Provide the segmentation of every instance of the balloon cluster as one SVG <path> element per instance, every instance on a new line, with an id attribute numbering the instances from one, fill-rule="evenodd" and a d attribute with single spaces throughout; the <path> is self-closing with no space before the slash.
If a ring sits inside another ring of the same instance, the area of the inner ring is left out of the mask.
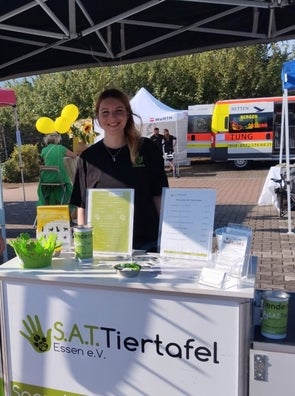
<path id="1" fill-rule="evenodd" d="M 73 104 L 67 104 L 63 109 L 60 116 L 55 119 L 55 121 L 48 117 L 41 117 L 37 120 L 36 124 L 36 128 L 40 133 L 47 134 L 57 132 L 61 134 L 69 132 L 72 123 L 76 121 L 78 117 L 79 113 L 78 107 Z"/>

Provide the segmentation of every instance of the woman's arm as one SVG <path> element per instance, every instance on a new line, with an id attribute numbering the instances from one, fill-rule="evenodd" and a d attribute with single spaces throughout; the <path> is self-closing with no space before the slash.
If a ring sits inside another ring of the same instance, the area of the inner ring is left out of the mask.
<path id="1" fill-rule="evenodd" d="M 154 204 L 156 208 L 158 215 L 160 215 L 161 205 L 161 196 L 154 196 L 153 199 Z"/>
<path id="2" fill-rule="evenodd" d="M 175 148 L 177 142 L 177 138 L 175 137 L 173 137 L 172 144 L 173 144 L 173 148 Z"/>
<path id="3" fill-rule="evenodd" d="M 76 158 L 77 156 L 75 153 L 68 149 L 66 149 L 65 156 L 68 157 L 72 158 Z"/>
<path id="4" fill-rule="evenodd" d="M 85 225 L 85 209 L 80 207 L 78 207 L 77 210 L 77 224 L 80 225 Z"/>

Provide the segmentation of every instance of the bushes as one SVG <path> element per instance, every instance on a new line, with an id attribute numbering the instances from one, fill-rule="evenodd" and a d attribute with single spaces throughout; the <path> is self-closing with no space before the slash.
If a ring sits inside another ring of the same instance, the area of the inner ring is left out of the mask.
<path id="1" fill-rule="evenodd" d="M 38 181 L 39 172 L 40 158 L 38 149 L 37 145 L 28 144 L 21 146 L 21 153 L 23 168 L 24 181 L 27 182 Z M 21 182 L 21 176 L 19 160 L 19 150 L 17 146 L 15 146 L 11 155 L 9 159 L 5 162 L 4 162 L 2 171 L 3 175 L 3 181 L 8 182 Z"/>

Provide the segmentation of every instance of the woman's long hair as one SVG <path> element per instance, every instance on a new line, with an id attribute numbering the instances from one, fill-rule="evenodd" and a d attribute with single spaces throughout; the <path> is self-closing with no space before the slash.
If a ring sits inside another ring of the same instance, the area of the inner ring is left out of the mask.
<path id="1" fill-rule="evenodd" d="M 164 128 L 163 132 L 164 132 L 163 136 L 163 140 L 165 141 L 169 141 L 170 134 L 168 129 L 166 128 Z"/>
<path id="2" fill-rule="evenodd" d="M 116 88 L 109 88 L 102 92 L 98 97 L 96 102 L 95 111 L 96 117 L 98 118 L 99 109 L 102 101 L 109 98 L 113 98 L 119 100 L 124 106 L 128 114 L 128 117 L 124 132 L 125 134 L 127 143 L 130 153 L 131 162 L 135 165 L 136 158 L 140 149 L 141 141 L 141 133 L 136 127 L 134 120 L 135 115 L 132 111 L 129 99 L 127 95 L 123 92 Z M 137 114 L 136 117 L 141 118 Z"/>

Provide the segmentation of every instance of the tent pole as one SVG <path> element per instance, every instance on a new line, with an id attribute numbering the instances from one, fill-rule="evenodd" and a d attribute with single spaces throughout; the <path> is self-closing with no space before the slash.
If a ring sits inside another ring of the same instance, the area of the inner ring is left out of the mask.
<path id="1" fill-rule="evenodd" d="M 14 108 L 14 112 L 16 128 L 16 140 L 18 148 L 19 160 L 19 165 L 20 169 L 22 186 L 23 192 L 23 197 L 24 203 L 26 206 L 26 201 L 25 186 L 24 182 L 23 165 L 21 150 L 22 146 L 21 139 L 21 134 L 19 130 L 19 125 L 17 111 L 16 105 Z"/>
<path id="2" fill-rule="evenodd" d="M 5 221 L 4 202 L 3 198 L 2 179 L 2 167 L 0 162 L 0 216 L 1 234 L 5 244 L 5 248 L 3 254 L 3 262 L 9 261 L 8 260 L 7 246 L 6 239 L 6 234 Z"/>
<path id="3" fill-rule="evenodd" d="M 5 160 L 9 159 L 8 158 L 8 154 L 6 141 L 4 129 L 2 126 L 1 129 L 2 139 L 3 145 L 5 156 Z"/>
<path id="4" fill-rule="evenodd" d="M 176 144 L 176 167 L 174 162 L 174 177 L 180 177 L 179 166 L 179 138 L 178 127 L 177 118 L 175 123 L 176 125 L 176 139 L 177 137 Z M 175 174 L 175 170 L 176 168 L 176 173 Z"/>
<path id="5" fill-rule="evenodd" d="M 285 102 L 283 97 L 282 106 L 281 123 L 281 128 L 280 143 L 279 160 L 279 161 L 280 166 L 283 162 L 283 149 L 285 144 L 284 140 L 285 134 Z"/>
<path id="6" fill-rule="evenodd" d="M 290 182 L 290 166 L 289 145 L 289 127 L 288 106 L 288 93 L 287 89 L 284 89 L 283 97 L 284 107 L 284 113 L 285 129 L 284 127 L 285 132 L 286 164 L 286 174 L 287 196 L 287 203 L 288 223 L 288 234 L 292 234 L 291 215 L 291 203 Z M 286 74 L 284 78 L 287 78 Z"/>

